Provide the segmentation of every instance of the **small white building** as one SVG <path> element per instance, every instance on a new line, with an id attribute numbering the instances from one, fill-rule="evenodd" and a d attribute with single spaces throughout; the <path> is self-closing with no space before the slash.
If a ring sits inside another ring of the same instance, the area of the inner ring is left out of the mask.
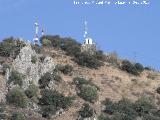
<path id="1" fill-rule="evenodd" d="M 81 47 L 81 51 L 84 52 L 85 52 L 85 51 L 90 53 L 93 54 L 96 50 L 96 44 L 94 43 L 92 38 L 90 37 L 88 37 L 88 30 L 87 21 L 85 21 L 84 26 L 85 24 L 84 28 L 85 26 L 84 34 L 84 38 L 85 38 L 84 42 Z"/>

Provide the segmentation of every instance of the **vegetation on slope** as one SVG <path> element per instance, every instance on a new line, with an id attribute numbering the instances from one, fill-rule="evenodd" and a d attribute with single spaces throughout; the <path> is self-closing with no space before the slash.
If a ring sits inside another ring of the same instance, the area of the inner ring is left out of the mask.
<path id="1" fill-rule="evenodd" d="M 21 48 L 22 47 L 25 45 L 23 41 L 21 41 L 18 39 L 16 39 L 12 37 L 8 38 L 7 38 L 2 41 L 4 42 L 0 42 L 0 56 L 7 57 L 11 57 L 15 58 L 16 56 L 17 55 L 18 55 Z"/>
<path id="2" fill-rule="evenodd" d="M 10 91 L 8 93 L 6 97 L 8 103 L 17 107 L 19 107 L 23 108 L 27 107 L 27 98 L 24 92 L 19 88 L 15 88 Z"/>
<path id="3" fill-rule="evenodd" d="M 73 78 L 74 69 L 73 65 L 60 65 L 55 66 L 57 67 L 51 72 L 45 73 L 39 80 L 39 87 L 31 84 L 25 91 L 21 88 L 16 88 L 9 90 L 6 96 L 8 105 L 17 107 L 17 109 L 22 108 L 22 110 L 27 107 L 27 109 L 33 109 L 29 106 L 30 102 L 38 106 L 40 115 L 41 113 L 43 118 L 51 118 L 58 113 L 68 109 L 70 107 L 71 107 L 74 100 L 74 96 L 67 96 L 64 94 L 49 87 L 50 83 L 52 82 L 56 84 L 59 83 L 60 85 L 62 80 L 63 82 L 63 77 L 65 75 L 68 77 Z M 40 38 L 42 46 L 32 46 L 33 49 L 35 49 L 37 53 L 41 53 L 44 47 L 45 49 L 51 48 L 56 50 L 60 49 L 65 51 L 66 55 L 71 56 L 72 60 L 82 67 L 87 67 L 91 69 L 98 69 L 101 65 L 102 67 L 104 62 L 110 63 L 120 69 L 130 74 L 140 77 L 139 75 L 143 72 L 145 68 L 139 63 L 133 63 L 129 61 L 125 60 L 119 62 L 116 55 L 109 57 L 104 55 L 103 51 L 96 51 L 93 55 L 86 52 L 81 52 L 81 44 L 71 38 L 62 38 L 58 36 L 47 35 Z M 102 104 L 103 108 L 102 109 L 101 114 L 98 118 L 98 120 L 135 120 L 140 117 L 143 120 L 160 120 L 160 114 L 158 109 L 153 102 L 145 98 L 142 98 L 133 103 L 129 100 L 125 98 L 117 102 L 114 102 L 107 98 Z M 78 116 L 79 118 L 83 119 L 97 116 L 96 109 L 98 109 L 93 107 L 98 100 L 101 90 L 101 86 L 99 87 L 90 80 L 85 79 L 85 75 L 84 78 L 77 77 L 73 79 L 73 84 L 68 83 L 66 84 L 70 87 L 76 86 L 75 93 L 76 98 L 83 104 L 80 109 L 77 109 Z M 10 57 L 14 58 L 18 54 L 21 47 L 24 46 L 22 41 L 17 40 L 13 38 L 8 38 L 0 43 L 0 56 L 5 57 Z M 13 70 L 9 79 L 8 84 L 12 83 L 15 85 L 22 86 L 23 82 L 23 75 Z M 23 113 L 16 112 L 9 116 L 3 113 L 4 111 L 0 104 L 0 119 L 4 117 L 16 120 L 25 120 L 26 118 Z M 5 63 L 3 66 L 4 70 L 3 71 L 3 76 L 7 68 L 12 67 Z M 32 63 L 36 63 L 36 58 L 32 55 Z M 159 87 L 156 89 L 157 93 L 160 93 Z M 43 63 L 44 58 L 42 55 L 41 60 Z M 154 77 L 150 76 L 149 79 Z M 64 74 L 62 77 L 61 74 Z M 36 110 L 33 112 L 37 112 Z"/>
<path id="4" fill-rule="evenodd" d="M 159 111 L 154 105 L 153 101 L 145 97 L 142 97 L 135 102 L 134 103 L 129 100 L 124 98 L 118 102 L 115 102 L 115 103 L 108 99 L 106 99 L 103 103 L 105 107 L 103 111 L 103 113 L 99 118 L 99 120 L 135 120 L 139 117 L 140 118 L 142 118 L 142 120 L 159 120 L 160 118 Z"/>
<path id="5" fill-rule="evenodd" d="M 42 91 L 42 96 L 39 101 L 39 103 L 42 107 L 42 116 L 45 117 L 50 118 L 52 114 L 53 115 L 56 114 L 57 111 L 61 109 L 66 109 L 70 106 L 71 106 L 73 99 L 73 97 L 66 97 L 62 94 L 56 91 L 50 90 L 46 90 L 48 89 Z"/>
<path id="6" fill-rule="evenodd" d="M 102 51 L 98 51 L 93 54 L 94 55 L 89 54 L 86 52 L 81 52 L 81 44 L 79 43 L 75 40 L 71 38 L 61 38 L 60 36 L 56 36 L 46 35 L 47 36 L 43 36 L 40 40 L 42 45 L 64 50 L 65 51 L 67 55 L 74 57 L 74 60 L 77 64 L 91 68 L 96 68 L 96 69 L 101 66 L 103 65 L 102 62 L 103 59 L 104 61 L 104 56 Z M 46 44 L 46 42 L 47 40 L 48 41 L 47 43 L 49 44 Z"/>
<path id="7" fill-rule="evenodd" d="M 98 93 L 99 87 L 98 87 L 90 81 L 87 80 L 83 78 L 74 78 L 74 80 L 73 80 L 79 90 L 78 92 L 77 90 L 77 93 L 80 97 L 89 102 L 93 103 L 97 100 L 98 96 Z"/>
<path id="8" fill-rule="evenodd" d="M 144 69 L 143 65 L 142 65 L 139 63 L 134 63 L 136 64 L 129 62 L 131 61 L 125 60 L 123 60 L 122 63 L 121 68 L 122 70 L 134 75 L 140 75 L 141 71 L 142 73 Z"/>

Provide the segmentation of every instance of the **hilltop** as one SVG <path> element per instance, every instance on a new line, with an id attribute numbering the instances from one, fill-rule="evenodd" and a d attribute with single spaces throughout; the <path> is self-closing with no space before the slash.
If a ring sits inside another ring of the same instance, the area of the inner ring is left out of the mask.
<path id="1" fill-rule="evenodd" d="M 49 119 L 54 120 L 125 120 L 159 120 L 160 118 L 159 108 L 160 102 L 160 73 L 148 67 L 144 67 L 142 64 L 130 62 L 129 60 L 125 60 L 119 59 L 115 53 L 110 53 L 106 55 L 100 50 L 94 51 L 93 53 L 85 51 L 81 52 L 81 44 L 71 38 L 62 38 L 59 36 L 48 35 L 41 37 L 40 41 L 42 46 L 35 45 L 18 39 L 10 38 L 3 40 L 0 44 L 0 65 L 1 63 L 0 72 L 0 117 L 1 119 L 22 120 L 45 120 Z"/>

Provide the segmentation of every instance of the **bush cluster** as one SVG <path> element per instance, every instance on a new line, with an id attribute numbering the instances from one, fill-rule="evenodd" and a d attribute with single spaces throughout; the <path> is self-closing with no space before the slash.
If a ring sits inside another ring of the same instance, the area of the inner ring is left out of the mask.
<path id="1" fill-rule="evenodd" d="M 4 103 L 0 103 L 0 120 L 8 120 L 8 116 L 6 112 L 5 113 L 6 107 Z"/>
<path id="2" fill-rule="evenodd" d="M 144 66 L 139 63 L 134 64 L 127 60 L 123 60 L 125 61 L 122 61 L 121 69 L 129 73 L 135 75 L 139 75 L 142 71 L 143 73 L 144 68 L 142 67 Z"/>
<path id="3" fill-rule="evenodd" d="M 54 73 L 52 74 L 48 72 L 46 73 L 40 78 L 39 82 L 40 88 L 44 88 L 47 87 L 50 82 L 50 81 L 54 81 L 58 82 L 62 79 L 61 78 L 56 72 L 52 72 Z"/>
<path id="4" fill-rule="evenodd" d="M 27 106 L 27 98 L 24 92 L 22 91 L 18 88 L 15 88 L 10 91 L 8 93 L 6 97 L 8 103 L 17 106 L 15 107 L 19 107 L 23 108 Z"/>
<path id="5" fill-rule="evenodd" d="M 64 74 L 66 75 L 71 74 L 72 70 L 73 72 L 73 67 L 70 65 L 63 65 L 65 66 L 61 65 L 57 65 L 59 66 L 56 66 L 56 70 L 60 71 Z"/>
<path id="6" fill-rule="evenodd" d="M 160 88 L 159 86 L 156 90 L 159 95 L 160 93 Z"/>
<path id="7" fill-rule="evenodd" d="M 44 55 L 39 58 L 42 63 L 43 63 L 45 59 L 45 55 Z"/>
<path id="8" fill-rule="evenodd" d="M 14 85 L 17 85 L 22 86 L 23 85 L 23 81 L 24 75 L 16 71 L 12 71 L 10 76 L 9 79 L 8 84 L 9 82 L 9 84 L 13 82 Z"/>
<path id="9" fill-rule="evenodd" d="M 81 53 L 80 53 L 75 56 L 75 60 L 74 61 L 80 65 L 83 66 L 85 66 L 92 69 L 92 68 L 97 69 L 104 64 L 103 63 L 103 62 L 97 59 L 96 56 L 89 54 L 87 53 L 89 52 L 83 52 Z"/>
<path id="10" fill-rule="evenodd" d="M 140 73 L 144 71 L 144 68 L 142 64 L 138 63 L 137 63 L 134 65 L 138 72 L 140 72 Z"/>
<path id="11" fill-rule="evenodd" d="M 98 120 L 111 120 L 107 115 L 101 114 L 102 115 L 98 116 Z"/>
<path id="12" fill-rule="evenodd" d="M 99 117 L 99 120 L 130 120 L 136 120 L 138 116 L 139 117 L 143 119 L 141 120 L 156 120 L 160 119 L 160 116 L 157 114 L 158 110 L 149 99 L 143 97 L 139 99 L 134 103 L 133 103 L 127 99 L 123 99 L 118 102 L 113 103 L 113 102 L 108 99 L 106 99 L 103 103 L 105 107 L 105 109 L 103 111 L 105 115 Z M 155 111 L 157 112 L 152 112 Z M 157 119 L 154 119 L 155 118 Z"/>
<path id="13" fill-rule="evenodd" d="M 61 45 L 61 49 L 67 52 L 66 53 L 66 54 L 71 56 L 75 56 L 79 54 L 80 52 L 81 54 L 81 44 L 79 43 L 75 40 L 71 38 L 64 38 Z"/>
<path id="14" fill-rule="evenodd" d="M 40 43 L 44 46 L 51 47 L 52 46 L 53 47 L 60 48 L 62 43 L 62 38 L 58 35 L 52 36 L 54 35 L 45 35 L 47 36 L 42 36 L 40 39 Z"/>
<path id="15" fill-rule="evenodd" d="M 81 118 L 89 118 L 94 116 L 95 112 L 95 110 L 89 105 L 90 104 L 84 103 L 82 107 L 79 111 L 79 114 Z"/>
<path id="16" fill-rule="evenodd" d="M 32 56 L 31 59 L 31 61 L 34 65 L 37 61 L 37 60 L 36 56 Z"/>
<path id="17" fill-rule="evenodd" d="M 93 101 L 97 100 L 98 95 L 98 91 L 96 87 L 95 86 L 87 85 L 82 85 L 82 87 L 80 89 L 80 93 L 78 93 L 79 96 L 85 100 L 91 102 L 95 102 Z"/>
<path id="18" fill-rule="evenodd" d="M 28 98 L 37 97 L 37 94 L 38 90 L 37 86 L 33 85 L 30 85 L 25 91 L 25 93 Z"/>
<path id="19" fill-rule="evenodd" d="M 88 85 L 93 86 L 97 88 L 97 90 L 99 90 L 101 89 L 90 80 L 87 80 L 83 78 L 77 77 L 73 79 L 74 84 L 79 88 L 80 88 L 84 85 Z"/>
<path id="20" fill-rule="evenodd" d="M 47 89 L 43 91 L 42 92 L 42 96 L 39 101 L 39 104 L 42 105 L 42 115 L 45 117 L 50 117 L 50 115 L 55 114 L 55 112 L 61 109 L 61 108 L 64 109 L 68 108 L 70 105 L 71 107 L 71 105 L 73 101 L 73 97 L 66 97 L 62 94 L 56 91 L 51 90 L 47 90 Z"/>
<path id="21" fill-rule="evenodd" d="M 81 44 L 79 43 L 75 40 L 71 38 L 61 38 L 60 36 L 56 36 L 46 35 L 48 36 L 43 36 L 41 39 L 42 45 L 46 46 L 46 45 L 45 41 L 47 40 L 50 45 L 51 42 L 51 46 L 57 48 L 59 48 L 65 51 L 67 55 L 69 55 L 73 57 L 74 57 L 74 61 L 78 63 L 77 64 L 91 68 L 97 68 L 103 65 L 102 62 L 105 58 L 104 53 L 103 55 L 103 51 L 97 51 L 92 55 L 87 52 L 83 52 L 82 54 L 81 49 Z M 49 42 L 50 40 L 50 44 Z"/>
<path id="22" fill-rule="evenodd" d="M 104 54 L 102 50 L 98 50 L 96 51 L 95 51 L 93 55 L 97 60 L 104 61 L 106 60 L 106 56 Z"/>
<path id="23" fill-rule="evenodd" d="M 50 118 L 51 116 L 56 114 L 57 110 L 54 105 L 46 105 L 41 107 L 42 117 L 46 118 Z"/>
<path id="24" fill-rule="evenodd" d="M 24 114 L 19 112 L 16 112 L 12 114 L 11 119 L 12 120 L 26 120 L 26 118 Z"/>
<path id="25" fill-rule="evenodd" d="M 1 74 L 5 75 L 7 69 L 9 69 L 11 67 L 7 64 L 2 64 L 2 69 L 3 73 Z"/>
<path id="26" fill-rule="evenodd" d="M 17 39 L 15 39 L 12 37 L 4 39 L 1 43 L 0 41 L 0 56 L 7 57 L 11 57 L 15 58 L 17 54 L 19 54 L 21 47 L 23 47 L 25 45 L 24 42 L 21 41 Z"/>
<path id="27" fill-rule="evenodd" d="M 66 51 L 67 54 L 70 55 L 74 56 L 75 55 L 78 53 L 80 53 L 80 44 L 75 40 L 71 38 L 61 38 L 60 36 L 56 35 L 55 36 L 51 35 L 45 35 L 47 36 L 42 36 L 40 39 L 41 44 L 44 46 L 51 46 L 55 48 L 60 48 L 65 51 Z"/>
<path id="28" fill-rule="evenodd" d="M 83 78 L 74 78 L 74 80 L 73 80 L 77 87 L 78 87 L 79 91 L 77 92 L 79 96 L 85 100 L 94 103 L 92 102 L 96 102 L 95 101 L 98 97 L 98 92 L 99 88 L 94 84 L 90 81 L 86 80 Z"/>

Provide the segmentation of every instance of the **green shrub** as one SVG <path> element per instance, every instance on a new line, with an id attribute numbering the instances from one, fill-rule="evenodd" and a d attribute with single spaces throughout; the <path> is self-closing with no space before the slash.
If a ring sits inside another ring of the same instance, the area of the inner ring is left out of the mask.
<path id="1" fill-rule="evenodd" d="M 10 84 L 12 81 L 14 85 L 17 85 L 22 86 L 23 85 L 23 81 L 24 75 L 16 71 L 12 71 L 10 76 L 9 79 L 8 83 Z"/>
<path id="2" fill-rule="evenodd" d="M 56 114 L 57 110 L 55 107 L 56 106 L 50 105 L 45 105 L 47 106 L 42 106 L 41 111 L 42 109 L 42 117 L 49 118 L 51 118 L 52 115 Z"/>
<path id="3" fill-rule="evenodd" d="M 28 98 L 31 98 L 35 96 L 36 98 L 37 96 L 38 89 L 35 85 L 31 85 L 28 87 L 29 88 L 25 90 L 25 93 Z"/>
<path id="4" fill-rule="evenodd" d="M 11 38 L 7 38 L 3 40 L 4 41 L 0 43 L 0 56 L 9 57 L 14 50 L 15 52 L 16 46 L 15 41 L 13 37 L 9 37 Z"/>
<path id="5" fill-rule="evenodd" d="M 106 114 L 104 115 L 109 115 L 111 120 L 136 120 L 137 117 L 142 118 L 142 120 L 156 120 L 160 119 L 160 113 L 158 109 L 154 106 L 152 101 L 147 98 L 143 97 L 139 99 L 134 103 L 133 103 L 129 100 L 124 98 L 118 102 L 113 103 L 113 102 L 108 99 L 106 99 L 103 103 L 105 107 L 103 112 Z"/>
<path id="6" fill-rule="evenodd" d="M 98 115 L 98 120 L 112 120 L 110 118 L 102 114 L 99 116 Z"/>
<path id="7" fill-rule="evenodd" d="M 95 55 L 92 55 L 87 52 L 81 52 L 81 44 L 80 44 L 73 39 L 71 38 L 64 38 L 62 43 L 61 48 L 62 50 L 66 51 L 66 54 L 74 57 L 74 61 L 78 64 L 82 66 L 86 66 L 86 67 L 98 69 L 97 68 L 103 65 L 101 61 L 99 61 L 104 59 L 103 53 L 102 51 L 98 51 L 93 54 Z"/>
<path id="8" fill-rule="evenodd" d="M 8 114 L 2 113 L 0 113 L 0 120 L 8 120 L 10 118 L 6 115 Z"/>
<path id="9" fill-rule="evenodd" d="M 94 58 L 96 57 L 92 55 L 87 53 L 88 52 L 84 52 L 82 53 L 77 54 L 74 61 L 78 64 L 82 66 L 85 66 L 92 69 L 92 68 L 97 69 L 99 69 L 97 68 L 103 65 L 103 63 L 96 58 Z"/>
<path id="10" fill-rule="evenodd" d="M 62 94 L 56 91 L 49 90 L 45 90 L 43 91 L 42 92 L 42 96 L 39 101 L 39 103 L 41 106 L 42 116 L 48 118 L 49 118 L 53 115 L 59 110 L 62 108 L 62 109 L 66 109 L 70 106 L 71 106 L 72 103 L 74 98 L 72 97 L 66 97 Z"/>
<path id="11" fill-rule="evenodd" d="M 96 51 L 93 55 L 89 54 L 87 53 L 89 52 L 85 52 L 81 53 L 81 44 L 79 43 L 75 40 L 71 38 L 62 38 L 59 36 L 45 35 L 47 36 L 43 36 L 40 38 L 40 42 L 41 42 L 43 46 L 46 46 L 46 42 L 45 42 L 47 39 L 47 45 L 48 43 L 52 46 L 56 48 L 60 48 L 66 52 L 66 54 L 71 56 L 75 58 L 72 59 L 78 64 L 82 66 L 85 66 L 91 68 L 96 68 L 96 69 L 104 64 L 101 61 L 105 60 L 105 55 L 104 57 L 103 51 Z"/>
<path id="12" fill-rule="evenodd" d="M 51 82 L 49 81 L 55 81 L 59 82 L 61 79 L 61 78 L 56 72 L 52 72 L 54 73 L 52 74 L 48 72 L 44 74 L 39 81 L 40 87 L 41 88 L 45 88 L 47 86 L 49 86 L 47 85 Z"/>
<path id="13" fill-rule="evenodd" d="M 117 112 L 126 115 L 123 117 L 127 117 L 126 120 L 128 119 L 129 120 L 135 120 L 138 115 L 136 111 L 134 109 L 134 105 L 130 100 L 123 98 L 123 99 L 119 101 L 119 102 L 114 105 L 116 106 L 115 109 L 116 107 L 115 111 Z"/>
<path id="14" fill-rule="evenodd" d="M 145 97 L 142 97 L 136 101 L 134 105 L 134 108 L 136 112 L 137 112 L 139 116 L 142 116 L 146 114 L 150 114 L 150 111 L 155 108 L 153 104 L 149 99 Z"/>
<path id="15" fill-rule="evenodd" d="M 12 120 L 26 120 L 26 118 L 24 114 L 19 112 L 16 112 L 12 114 L 11 119 Z"/>
<path id="16" fill-rule="evenodd" d="M 6 95 L 7 101 L 8 103 L 17 106 L 15 107 L 19 107 L 23 108 L 27 106 L 27 98 L 25 94 L 24 95 L 24 91 L 23 93 L 19 88 L 16 88 L 12 89 L 9 93 L 8 91 L 7 97 Z"/>
<path id="17" fill-rule="evenodd" d="M 10 66 L 8 64 L 4 64 L 3 63 L 2 68 L 3 73 L 1 74 L 5 75 L 7 69 L 10 69 Z"/>
<path id="18" fill-rule="evenodd" d="M 103 103 L 105 106 L 104 112 L 110 115 L 114 116 L 116 116 L 112 118 L 116 120 L 119 120 L 115 118 L 118 116 L 116 115 L 120 116 L 119 115 L 122 117 L 118 119 L 122 120 L 120 119 L 125 120 L 135 120 L 137 116 L 138 116 L 136 111 L 134 110 L 133 103 L 132 103 L 127 99 L 123 99 L 116 103 L 114 103 L 108 99 L 106 99 Z"/>
<path id="19" fill-rule="evenodd" d="M 0 103 L 0 113 L 3 113 L 5 108 L 4 103 Z"/>
<path id="20" fill-rule="evenodd" d="M 135 120 L 135 118 L 133 118 L 130 116 L 126 114 L 120 113 L 114 113 L 114 114 L 111 118 L 111 120 Z"/>
<path id="21" fill-rule="evenodd" d="M 121 69 L 131 74 L 135 75 L 139 75 L 139 73 L 135 66 L 130 62 L 127 60 L 125 60 L 122 62 Z"/>
<path id="22" fill-rule="evenodd" d="M 83 78 L 81 78 L 77 77 L 73 79 L 74 84 L 76 84 L 76 85 L 79 89 L 84 85 L 89 85 L 94 86 L 98 89 L 96 90 L 100 90 L 100 88 L 89 80 L 87 80 Z"/>
<path id="23" fill-rule="evenodd" d="M 40 99 L 40 103 L 38 104 L 47 106 L 49 105 L 53 105 L 56 109 L 57 110 L 61 109 L 59 108 L 65 109 L 69 107 L 72 103 L 73 99 L 73 97 L 66 97 L 62 94 L 56 91 L 49 90 L 46 90 L 42 91 L 42 97 Z"/>
<path id="24" fill-rule="evenodd" d="M 136 63 L 135 65 L 135 69 L 136 68 L 138 72 L 143 72 L 144 70 L 144 68 L 142 64 L 138 63 Z"/>
<path id="25" fill-rule="evenodd" d="M 159 86 L 156 90 L 159 95 L 160 93 L 160 88 Z"/>
<path id="26" fill-rule="evenodd" d="M 39 83 L 41 88 L 45 88 L 47 85 L 48 87 L 48 85 L 52 79 L 52 77 L 51 73 L 48 72 L 44 74 L 39 81 Z"/>
<path id="27" fill-rule="evenodd" d="M 67 52 L 66 53 L 66 54 L 71 56 L 75 56 L 81 52 L 81 44 L 80 44 L 75 40 L 71 38 L 64 38 L 61 45 L 61 49 Z"/>
<path id="28" fill-rule="evenodd" d="M 36 56 L 32 56 L 31 59 L 31 61 L 34 65 L 37 61 L 37 60 Z"/>
<path id="29" fill-rule="evenodd" d="M 83 78 L 81 78 L 77 77 L 73 79 L 74 84 L 76 84 L 76 86 L 80 88 L 82 85 L 86 84 L 90 84 L 91 82 L 90 81 Z"/>
<path id="30" fill-rule="evenodd" d="M 105 61 L 105 57 L 106 58 L 102 50 L 97 50 L 99 51 L 95 51 L 93 55 L 97 60 Z"/>
<path id="31" fill-rule="evenodd" d="M 103 103 L 105 107 L 105 109 L 103 111 L 108 114 L 113 114 L 115 112 L 116 108 L 115 102 L 114 104 L 110 99 L 107 98 Z"/>
<path id="32" fill-rule="evenodd" d="M 6 57 L 10 57 L 15 58 L 17 54 L 18 55 L 19 54 L 21 47 L 25 46 L 24 45 L 24 42 L 17 39 L 15 39 L 12 37 L 4 39 L 1 43 L 0 41 L 0 56 Z"/>
<path id="33" fill-rule="evenodd" d="M 59 35 L 52 36 L 54 35 L 44 35 L 46 36 L 42 36 L 40 39 L 40 43 L 44 46 L 51 46 L 56 48 L 60 48 L 61 47 L 62 39 L 62 37 L 61 39 Z"/>
<path id="34" fill-rule="evenodd" d="M 58 68 L 62 73 L 66 75 L 71 74 L 72 70 L 73 72 L 73 67 L 70 65 L 65 65 L 63 66 L 59 66 L 59 68 Z"/>
<path id="35" fill-rule="evenodd" d="M 83 118 L 87 118 L 91 117 L 95 114 L 95 110 L 92 108 L 91 108 L 89 104 L 85 103 L 85 105 L 84 103 L 82 107 L 79 111 L 79 115 Z"/>
<path id="36" fill-rule="evenodd" d="M 8 116 L 5 111 L 6 111 L 6 107 L 4 103 L 0 103 L 0 120 L 8 120 Z"/>
<path id="37" fill-rule="evenodd" d="M 53 72 L 52 77 L 53 75 L 53 80 L 59 82 L 62 80 L 61 76 L 59 75 L 57 74 L 59 73 Z"/>
<path id="38" fill-rule="evenodd" d="M 44 55 L 40 57 L 40 61 L 43 63 L 45 59 L 45 56 Z"/>
<path id="39" fill-rule="evenodd" d="M 85 100 L 90 102 L 94 102 L 98 97 L 98 91 L 96 87 L 95 86 L 87 85 L 82 85 L 82 87 L 80 89 L 80 93 L 78 93 L 79 96 Z"/>
<path id="40" fill-rule="evenodd" d="M 83 78 L 79 78 L 79 77 L 73 79 L 74 85 L 75 83 L 79 90 L 78 92 L 78 95 L 85 100 L 90 102 L 94 102 L 98 97 L 98 93 L 99 87 L 94 84 L 90 81 Z"/>
<path id="41" fill-rule="evenodd" d="M 148 66 L 143 68 L 146 70 L 151 71 L 153 70 L 154 72 L 154 69 L 152 67 Z"/>
<path id="42" fill-rule="evenodd" d="M 142 120 L 160 120 L 160 118 L 155 116 L 146 114 L 146 116 L 145 114 L 142 118 Z"/>
<path id="43" fill-rule="evenodd" d="M 144 68 L 142 64 L 138 63 L 134 64 L 127 60 L 123 60 L 125 61 L 122 61 L 121 69 L 131 74 L 135 75 L 139 75 L 140 73 L 144 71 Z"/>

